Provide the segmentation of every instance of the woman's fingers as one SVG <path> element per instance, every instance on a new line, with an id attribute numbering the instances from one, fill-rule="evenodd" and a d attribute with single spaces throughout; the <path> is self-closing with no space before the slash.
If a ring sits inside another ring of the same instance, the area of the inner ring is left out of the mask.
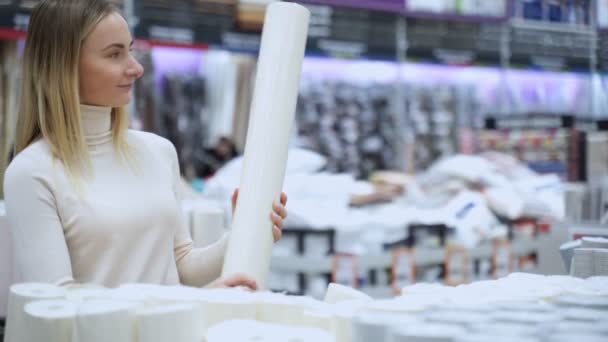
<path id="1" fill-rule="evenodd" d="M 282 230 L 275 225 L 274 227 L 273 225 L 273 236 L 274 242 L 276 242 L 280 240 L 282 236 Z"/>
<path id="2" fill-rule="evenodd" d="M 246 275 L 242 274 L 236 274 L 229 276 L 224 280 L 223 285 L 227 287 L 236 287 L 243 286 L 248 288 L 254 291 L 257 290 L 257 283 L 252 279 Z"/>
<path id="3" fill-rule="evenodd" d="M 279 229 L 283 229 L 284 227 L 284 222 L 282 217 L 275 213 L 271 213 L 270 217 L 272 222 L 275 227 L 276 225 Z"/>
<path id="4" fill-rule="evenodd" d="M 275 202 L 273 202 L 273 209 L 274 213 L 278 214 L 282 219 L 285 219 L 287 216 L 287 212 L 285 206 L 277 203 Z"/>
<path id="5" fill-rule="evenodd" d="M 238 188 L 234 190 L 231 200 L 232 204 L 232 210 L 234 213 L 235 207 L 236 209 L 236 204 L 238 197 L 239 190 Z"/>

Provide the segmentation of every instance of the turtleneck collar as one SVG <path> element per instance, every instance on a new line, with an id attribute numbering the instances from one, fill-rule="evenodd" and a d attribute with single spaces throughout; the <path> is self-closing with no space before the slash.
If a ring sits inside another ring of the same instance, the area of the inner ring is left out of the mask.
<path id="1" fill-rule="evenodd" d="M 111 123 L 111 115 L 112 107 L 102 107 L 86 105 L 80 104 L 81 120 L 86 142 L 89 147 L 100 145 L 110 142 L 112 138 Z"/>

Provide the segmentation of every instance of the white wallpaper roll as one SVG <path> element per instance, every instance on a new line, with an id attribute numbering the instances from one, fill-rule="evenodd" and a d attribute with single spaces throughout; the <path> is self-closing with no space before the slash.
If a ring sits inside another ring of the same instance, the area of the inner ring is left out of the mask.
<path id="1" fill-rule="evenodd" d="M 24 283 L 11 286 L 8 301 L 8 312 L 6 326 L 5 337 L 4 342 L 21 342 L 25 340 L 23 334 L 26 329 L 24 325 L 25 314 L 24 307 L 27 303 L 38 300 L 49 299 L 60 299 L 64 298 L 66 294 L 66 290 L 51 284 L 37 283 Z"/>
<path id="2" fill-rule="evenodd" d="M 204 336 L 204 330 L 201 323 L 202 319 L 202 313 L 201 306 L 197 304 L 182 304 L 165 305 L 138 310 L 136 315 L 137 319 L 138 342 L 199 342 L 203 340 Z"/>
<path id="3" fill-rule="evenodd" d="M 254 299 L 256 303 L 257 311 L 256 319 L 259 321 L 278 324 L 291 325 L 302 325 L 303 317 L 305 311 L 312 310 L 320 304 L 312 298 L 306 297 L 289 296 L 267 292 L 265 293 L 257 293 L 253 295 Z"/>
<path id="4" fill-rule="evenodd" d="M 108 289 L 90 287 L 92 288 L 86 288 L 68 289 L 66 296 L 66 299 L 76 304 L 79 304 L 86 301 L 95 300 L 110 299 L 110 290 Z"/>
<path id="5" fill-rule="evenodd" d="M 354 289 L 340 284 L 334 283 L 330 283 L 327 289 L 326 295 L 324 299 L 325 303 L 334 304 L 342 301 L 355 300 L 372 300 L 372 298 L 364 293 L 360 291 Z"/>
<path id="6" fill-rule="evenodd" d="M 394 342 L 452 342 L 458 338 L 467 335 L 467 330 L 458 326 L 450 325 L 432 324 L 428 323 L 423 325 L 416 325 L 401 327 L 396 327 L 389 332 L 387 341 Z"/>
<path id="7" fill-rule="evenodd" d="M 133 342 L 135 337 L 134 311 L 137 305 L 128 302 L 105 300 L 92 300 L 80 304 L 77 314 L 73 331 L 73 342 Z"/>
<path id="8" fill-rule="evenodd" d="M 248 320 L 231 320 L 211 328 L 206 335 L 207 342 L 223 342 L 227 341 L 250 342 L 277 342 L 281 341 L 300 342 L 333 342 L 334 340 L 328 332 L 319 329 L 291 327 Z"/>
<path id="9" fill-rule="evenodd" d="M 288 145 L 294 120 L 299 82 L 307 35 L 310 12 L 304 7 L 295 3 L 278 2 L 268 6 L 263 32 L 250 120 L 248 131 L 241 177 L 239 197 L 232 224 L 232 230 L 224 262 L 223 275 L 242 273 L 248 274 L 256 280 L 260 289 L 265 289 L 270 265 L 271 250 L 273 242 L 270 217 L 273 200 L 279 200 L 285 173 Z"/>
<path id="10" fill-rule="evenodd" d="M 334 319 L 334 314 L 329 310 L 324 310 L 314 309 L 316 310 L 302 312 L 302 319 L 300 323 L 301 326 L 320 329 L 331 332 L 332 330 L 332 323 Z"/>
<path id="11" fill-rule="evenodd" d="M 70 342 L 72 337 L 72 330 L 77 308 L 75 303 L 65 300 L 43 300 L 31 302 L 24 307 L 25 315 L 25 326 L 27 328 L 23 331 L 26 336 L 23 342 L 38 342 L 42 341 L 49 342 Z"/>
<path id="12" fill-rule="evenodd" d="M 199 297 L 197 300 L 201 305 L 203 313 L 203 320 L 202 325 L 205 332 L 207 329 L 228 320 L 255 320 L 257 309 L 255 302 L 249 293 L 236 289 L 228 290 L 220 289 L 218 290 L 201 290 Z"/>
<path id="13" fill-rule="evenodd" d="M 191 211 L 192 219 L 191 233 L 195 248 L 196 247 L 205 247 L 219 240 L 224 233 L 224 212 L 219 208 L 215 208 L 204 206 L 195 206 Z"/>

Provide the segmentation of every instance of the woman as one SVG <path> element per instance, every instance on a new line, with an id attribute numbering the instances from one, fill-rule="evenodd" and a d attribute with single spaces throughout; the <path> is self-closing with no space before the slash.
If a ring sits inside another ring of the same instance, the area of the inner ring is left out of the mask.
<path id="1" fill-rule="evenodd" d="M 183 224 L 177 191 L 180 173 L 175 149 L 170 142 L 153 134 L 128 130 L 128 116 L 123 108 L 130 100 L 133 84 L 143 73 L 143 68 L 130 53 L 132 39 L 125 21 L 108 0 L 43 0 L 33 12 L 23 58 L 23 85 L 15 148 L 17 155 L 7 170 L 4 181 L 7 212 L 12 233 L 17 266 L 24 281 L 40 281 L 68 285 L 74 283 L 93 283 L 112 287 L 129 282 L 221 287 L 245 286 L 255 289 L 256 283 L 242 274 L 219 279 L 228 236 L 204 249 L 194 249 L 187 227 Z M 285 212 L 286 196 L 282 194 L 280 204 L 274 203 L 270 209 L 275 241 L 280 238 Z M 238 193 L 234 191 L 233 208 Z"/>

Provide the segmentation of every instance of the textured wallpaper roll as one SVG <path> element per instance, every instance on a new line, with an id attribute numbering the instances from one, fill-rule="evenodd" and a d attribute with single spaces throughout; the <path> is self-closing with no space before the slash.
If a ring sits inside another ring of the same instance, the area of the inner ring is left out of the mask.
<path id="1" fill-rule="evenodd" d="M 253 100 L 240 185 L 240 191 L 232 225 L 232 230 L 224 262 L 223 275 L 238 273 L 248 274 L 256 280 L 260 288 L 265 289 L 270 266 L 271 247 L 273 242 L 270 217 L 273 201 L 279 199 L 285 173 L 288 146 L 294 119 L 301 69 L 305 50 L 310 12 L 302 6 L 294 3 L 278 2 L 269 6 L 267 10 L 262 38 Z"/>
<path id="2" fill-rule="evenodd" d="M 47 299 L 63 299 L 66 294 L 66 290 L 62 288 L 49 284 L 39 283 L 28 283 L 26 284 L 18 284 L 11 286 L 8 301 L 8 312 L 4 342 L 21 342 L 26 340 L 23 334 L 26 330 L 25 325 L 25 317 L 24 306 L 33 301 Z"/>
<path id="3" fill-rule="evenodd" d="M 109 300 L 92 300 L 84 302 L 79 305 L 74 327 L 73 332 L 73 342 L 133 342 L 135 337 L 134 311 L 137 306 L 133 303 Z"/>
<path id="4" fill-rule="evenodd" d="M 25 336 L 24 342 L 37 342 L 41 341 L 50 342 L 67 342 L 71 341 L 73 324 L 76 314 L 76 304 L 66 300 L 44 300 L 40 301 L 34 301 L 24 306 L 25 316 L 25 327 L 27 327 L 23 332 Z"/>

